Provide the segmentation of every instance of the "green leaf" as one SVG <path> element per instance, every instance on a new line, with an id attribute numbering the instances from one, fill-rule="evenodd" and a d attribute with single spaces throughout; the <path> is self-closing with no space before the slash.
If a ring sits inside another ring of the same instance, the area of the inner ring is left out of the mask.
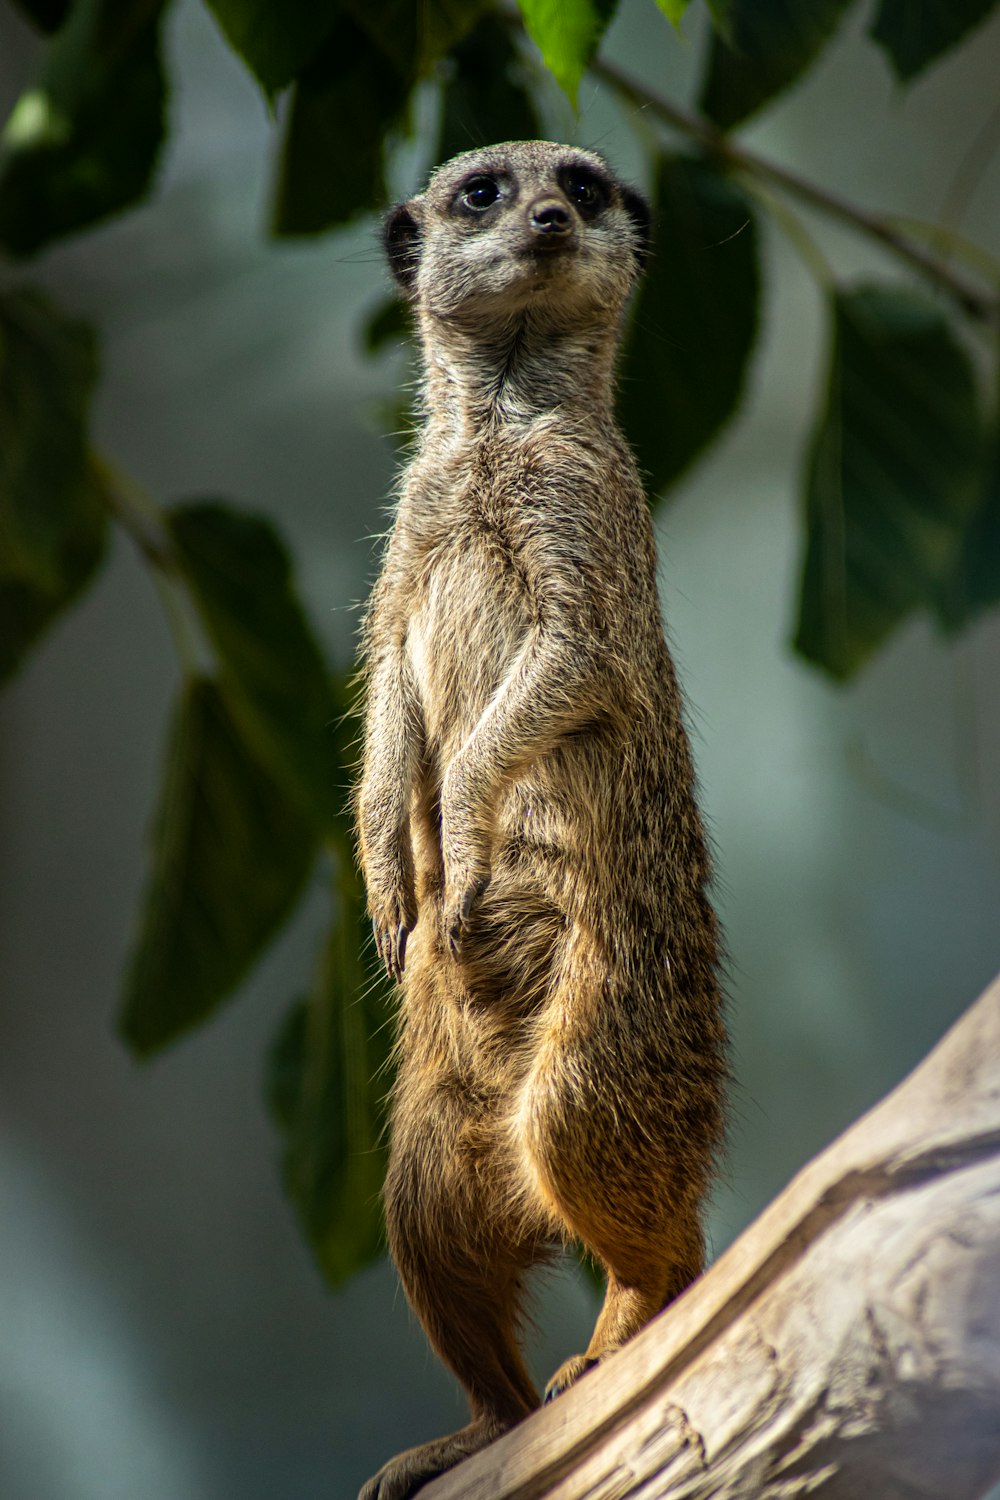
<path id="1" fill-rule="evenodd" d="M 794 82 L 811 65 L 851 5 L 851 0 L 728 0 L 720 30 L 725 30 L 726 40 L 717 35 L 713 37 L 700 102 L 701 110 L 723 129 L 740 122 Z"/>
<path id="2" fill-rule="evenodd" d="M 706 0 L 707 8 L 709 12 L 714 30 L 728 42 L 732 41 L 732 13 L 734 4 L 738 4 L 740 0 Z"/>
<path id="3" fill-rule="evenodd" d="M 937 602 L 954 565 L 980 489 L 985 450 L 972 366 L 938 305 L 910 290 L 869 287 L 839 294 L 834 302 L 834 346 L 826 409 L 812 443 L 806 494 L 806 547 L 795 649 L 840 680 L 856 671 L 910 612 Z"/>
<path id="4" fill-rule="evenodd" d="M 46 32 L 54 32 L 63 24 L 70 7 L 69 0 L 13 0 L 14 4 L 37 29 Z"/>
<path id="5" fill-rule="evenodd" d="M 483 11 L 486 0 L 416 0 L 342 0 L 343 7 L 366 32 L 371 42 L 389 59 L 398 74 L 414 78 L 427 75 L 434 63 L 465 35 Z"/>
<path id="6" fill-rule="evenodd" d="M 88 474 L 81 482 L 73 497 L 72 511 L 52 558 L 56 566 L 54 577 L 46 583 L 19 573 L 0 532 L 0 682 L 6 681 L 22 664 L 29 650 L 42 638 L 61 612 L 79 596 L 94 577 L 105 554 L 108 528 L 108 508 L 99 479 Z"/>
<path id="7" fill-rule="evenodd" d="M 30 255 L 54 240 L 88 226 L 132 204 L 149 190 L 164 135 L 165 83 L 159 52 L 159 26 L 162 2 L 151 5 L 142 0 L 77 0 L 66 23 L 48 45 L 39 82 L 22 94 L 0 136 L 0 243 L 15 255 Z"/>
<path id="8" fill-rule="evenodd" d="M 656 182 L 653 254 L 633 314 L 620 388 L 623 424 L 656 493 L 673 482 L 713 438 L 738 405 L 756 333 L 759 281 L 756 231 L 750 205 L 741 190 L 707 163 L 689 157 L 662 157 Z"/>
<path id="9" fill-rule="evenodd" d="M 678 27 L 691 0 L 654 0 L 658 7 L 674 27 Z"/>
<path id="10" fill-rule="evenodd" d="M 383 206 L 387 196 L 383 165 L 386 136 L 402 121 L 416 70 L 401 75 L 353 19 L 344 18 L 319 57 L 301 76 L 295 86 L 282 150 L 273 226 L 278 235 L 312 234 L 346 223 L 359 214 Z"/>
<path id="11" fill-rule="evenodd" d="M 38 292 L 23 289 L 0 294 L 0 679 L 8 677 L 63 607 L 76 597 L 95 572 L 106 541 L 107 511 L 98 476 L 91 466 L 86 449 L 86 427 L 92 390 L 97 374 L 96 342 L 89 326 L 67 316 Z"/>
<path id="12" fill-rule="evenodd" d="M 526 29 L 538 47 L 546 64 L 575 107 L 579 83 L 586 68 L 598 47 L 604 32 L 617 7 L 617 0 L 518 0 Z"/>
<path id="13" fill-rule="evenodd" d="M 57 585 L 61 576 L 61 551 L 66 530 L 73 522 L 86 464 L 86 426 L 92 389 L 97 375 L 96 339 L 88 325 L 65 315 L 42 294 L 24 288 L 0 295 L 0 535 L 7 568 L 46 587 Z"/>
<path id="14" fill-rule="evenodd" d="M 272 97 L 309 64 L 335 27 L 340 6 L 310 0 L 229 0 L 206 0 L 229 44 L 255 76 L 268 96 Z"/>
<path id="15" fill-rule="evenodd" d="M 1000 604 L 1000 430 L 995 430 L 988 445 L 993 461 L 987 465 L 985 479 L 965 530 L 953 570 L 945 581 L 938 604 L 939 619 L 946 629 L 953 631 L 962 628 L 983 611 Z"/>
<path id="16" fill-rule="evenodd" d="M 413 322 L 408 306 L 401 298 L 395 296 L 379 303 L 364 321 L 361 332 L 364 350 L 368 355 L 378 354 L 388 347 L 403 343 L 413 335 Z"/>
<path id="17" fill-rule="evenodd" d="M 440 135 L 435 154 L 436 162 L 444 161 L 461 152 L 496 142 L 537 138 L 542 135 L 542 126 L 523 76 L 523 68 L 509 28 L 495 15 L 488 15 L 450 53 L 451 72 L 444 89 Z"/>
<path id="18" fill-rule="evenodd" d="M 955 45 L 994 9 L 998 0 L 882 0 L 870 29 L 871 37 L 884 48 L 898 77 L 908 82 L 930 63 Z"/>
<path id="19" fill-rule="evenodd" d="M 273 1117 L 283 1139 L 283 1179 L 307 1238 L 330 1285 L 340 1285 L 383 1250 L 380 1194 L 384 1175 L 386 1098 L 391 1082 L 388 1069 L 393 1034 L 389 990 L 384 980 L 373 980 L 361 957 L 368 935 L 359 893 L 351 876 L 344 879 L 311 996 L 293 1006 L 274 1041 L 267 1062 L 266 1092 Z"/>
<path id="20" fill-rule="evenodd" d="M 252 752 L 317 829 L 346 838 L 348 788 L 334 732 L 344 711 L 295 589 L 290 556 L 276 531 L 267 520 L 209 500 L 172 507 L 165 518 L 203 627 L 221 662 L 220 681 L 231 711 Z"/>
<path id="21" fill-rule="evenodd" d="M 153 858 L 139 936 L 131 961 L 118 1028 L 135 1054 L 148 1055 L 207 1018 L 239 983 L 291 910 L 313 863 L 317 842 L 312 828 L 250 752 L 216 682 L 196 678 L 185 684 L 171 735 L 166 771 L 153 835 Z"/>

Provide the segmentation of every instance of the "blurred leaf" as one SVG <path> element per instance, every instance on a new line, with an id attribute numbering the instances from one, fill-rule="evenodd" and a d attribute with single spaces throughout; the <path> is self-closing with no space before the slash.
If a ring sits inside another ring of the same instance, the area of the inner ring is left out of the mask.
<path id="1" fill-rule="evenodd" d="M 994 431 L 989 446 L 993 456 L 975 506 L 966 528 L 954 568 L 946 580 L 938 604 L 939 618 L 947 630 L 961 629 L 983 611 L 1000 604 L 1000 431 Z"/>
<path id="2" fill-rule="evenodd" d="M 368 409 L 369 425 L 391 443 L 394 451 L 401 459 L 411 453 L 421 427 L 419 410 L 415 402 L 403 395 L 369 403 Z"/>
<path id="3" fill-rule="evenodd" d="M 305 0 L 241 0 L 206 0 L 229 44 L 256 77 L 267 95 L 271 97 L 291 81 L 314 57 L 336 24 L 340 5 Z"/>
<path id="4" fill-rule="evenodd" d="M 290 912 L 310 870 L 316 850 L 315 832 L 248 750 L 218 686 L 205 678 L 186 682 L 171 734 L 165 778 L 153 834 L 153 864 L 145 896 L 141 928 L 131 962 L 118 1029 L 134 1053 L 147 1056 L 206 1018 L 236 987 Z"/>
<path id="5" fill-rule="evenodd" d="M 580 79 L 599 45 L 604 32 L 617 7 L 617 0 L 518 0 L 526 29 L 538 47 L 546 64 L 575 107 Z"/>
<path id="6" fill-rule="evenodd" d="M 483 10 L 487 0 L 341 0 L 344 8 L 366 32 L 370 40 L 392 63 L 399 74 L 416 78 L 427 74 L 433 64 L 451 48 L 469 30 Z"/>
<path id="7" fill-rule="evenodd" d="M 97 366 L 96 342 L 89 326 L 67 316 L 35 290 L 16 290 L 0 294 L 0 681 L 10 675 L 52 621 L 94 575 L 106 541 L 107 509 L 86 452 L 86 423 Z"/>
<path id="8" fill-rule="evenodd" d="M 387 1070 L 393 1035 L 388 985 L 369 974 L 361 956 L 369 936 L 359 892 L 351 875 L 344 879 L 311 997 L 294 1005 L 277 1034 L 267 1061 L 266 1092 L 273 1117 L 284 1139 L 283 1173 L 286 1189 L 326 1279 L 334 1286 L 341 1284 L 383 1250 L 380 1194 L 385 1170 L 385 1102 L 391 1081 Z"/>
<path id="9" fill-rule="evenodd" d="M 714 30 L 726 40 L 731 42 L 732 36 L 732 27 L 731 20 L 734 2 L 739 4 L 739 0 L 706 0 L 707 8 L 709 12 Z"/>
<path id="10" fill-rule="evenodd" d="M 48 45 L 39 82 L 21 95 L 0 137 L 0 243 L 16 255 L 30 255 L 57 238 L 77 231 L 134 203 L 148 191 L 164 135 L 165 83 L 159 52 L 159 25 L 163 1 L 150 5 L 147 0 L 77 0 L 66 23 Z"/>
<path id="11" fill-rule="evenodd" d="M 691 0 L 654 0 L 658 7 L 675 27 L 679 25 Z"/>
<path id="12" fill-rule="evenodd" d="M 72 512 L 53 557 L 57 567 L 50 582 L 42 583 L 36 578 L 19 574 L 7 551 L 4 537 L 0 531 L 0 682 L 5 681 L 20 667 L 27 653 L 46 632 L 62 610 L 76 599 L 95 575 L 105 553 L 108 528 L 108 509 L 97 478 L 88 474 L 81 482 L 75 494 Z"/>
<path id="13" fill-rule="evenodd" d="M 12 0 L 14 4 L 36 28 L 44 32 L 54 32 L 62 25 L 70 7 L 70 0 Z"/>
<path id="14" fill-rule="evenodd" d="M 656 493 L 675 480 L 717 433 L 737 407 L 756 333 L 759 281 L 756 232 L 749 202 L 739 189 L 710 165 L 692 157 L 662 157 L 656 182 L 653 251 L 633 315 L 620 388 L 623 424 Z"/>
<path id="15" fill-rule="evenodd" d="M 701 110 L 725 129 L 741 121 L 794 82 L 809 67 L 828 40 L 853 0 L 729 0 L 720 27 L 727 39 L 713 35 L 700 102 Z"/>
<path id="16" fill-rule="evenodd" d="M 997 0 L 881 0 L 869 33 L 885 50 L 898 77 L 908 82 L 930 63 L 956 44 L 995 8 Z"/>
<path id="17" fill-rule="evenodd" d="M 359 214 L 383 206 L 387 196 L 383 166 L 385 137 L 403 119 L 416 68 L 403 75 L 394 70 L 383 53 L 351 18 L 343 18 L 318 59 L 301 76 L 295 86 L 283 145 L 274 215 L 274 231 L 280 235 L 311 234 L 346 223 Z"/>
<path id="18" fill-rule="evenodd" d="M 201 622 L 221 662 L 220 680 L 228 704 L 248 747 L 317 829 L 345 836 L 348 792 L 334 732 L 343 710 L 295 589 L 290 557 L 279 535 L 267 520 L 209 500 L 174 506 L 165 516 L 181 567 L 192 592 Z"/>
<path id="19" fill-rule="evenodd" d="M 452 70 L 444 89 L 441 125 L 435 160 L 440 162 L 466 150 L 496 142 L 538 138 L 544 133 L 530 93 L 521 75 L 523 68 L 509 28 L 497 15 L 487 15 L 465 39 L 453 48 L 449 60 Z"/>
<path id="20" fill-rule="evenodd" d="M 870 287 L 839 294 L 835 301 L 834 347 L 826 410 L 813 440 L 807 485 L 807 537 L 795 649 L 840 680 L 855 672 L 911 610 L 936 603 L 953 567 L 979 491 L 985 450 L 972 367 L 938 305 L 908 289 Z"/>
<path id="21" fill-rule="evenodd" d="M 371 355 L 380 353 L 388 346 L 406 341 L 413 336 L 413 322 L 408 306 L 401 298 L 395 296 L 378 304 L 362 325 L 362 341 L 365 352 Z"/>
<path id="22" fill-rule="evenodd" d="M 43 295 L 28 288 L 0 294 L 0 536 L 7 569 L 46 587 L 57 587 L 61 577 L 61 555 L 65 534 L 74 523 L 86 464 L 86 425 L 91 393 L 98 372 L 95 335 L 87 324 L 67 316 Z"/>

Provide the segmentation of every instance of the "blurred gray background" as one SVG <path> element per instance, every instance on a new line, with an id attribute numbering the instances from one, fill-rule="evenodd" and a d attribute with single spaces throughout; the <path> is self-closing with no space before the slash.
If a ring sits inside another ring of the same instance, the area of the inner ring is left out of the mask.
<path id="1" fill-rule="evenodd" d="M 120 537 L 97 588 L 54 630 L 0 707 L 0 1494 L 12 1500 L 341 1500 L 397 1448 L 457 1424 L 463 1402 L 425 1346 L 385 1263 L 332 1296 L 322 1286 L 280 1191 L 275 1138 L 261 1102 L 262 1052 L 311 963 L 325 915 L 321 889 L 220 1018 L 149 1066 L 134 1065 L 111 1031 L 118 986 L 143 877 L 145 840 L 177 669 L 158 600 L 128 542 Z M 836 690 L 789 654 L 804 444 L 827 357 L 822 307 L 810 275 L 782 237 L 768 230 L 763 338 L 740 417 L 661 514 L 662 598 L 687 693 L 705 806 L 718 850 L 718 899 L 729 941 L 736 1086 L 728 1162 L 711 1213 L 713 1246 L 721 1250 L 806 1159 L 906 1073 L 1000 969 L 1000 615 L 947 647 L 922 619 L 912 622 L 853 687 Z M 170 23 L 172 137 L 152 204 L 24 270 L 0 263 L 0 283 L 34 279 L 102 330 L 105 354 L 95 422 L 100 445 L 159 500 L 217 494 L 271 513 L 291 540 L 314 621 L 338 661 L 348 662 L 395 461 L 376 412 L 405 371 L 396 355 L 371 363 L 359 354 L 358 325 L 387 290 L 371 223 L 311 243 L 272 245 L 264 234 L 276 136 L 258 92 L 197 0 L 182 0 Z M 936 219 L 971 143 L 994 109 L 1000 66 L 1000 16 L 904 96 L 864 31 L 863 5 L 813 76 L 748 133 L 754 145 L 870 207 Z M 704 38 L 695 6 L 678 41 L 646 0 L 625 0 L 606 52 L 674 97 L 690 97 Z M 587 1340 L 592 1294 L 568 1272 L 540 1288 L 539 1377 Z M 580 122 L 556 104 L 549 129 L 600 147 L 623 172 L 642 178 L 643 159 L 626 116 L 584 86 Z M 9 8 L 0 13 L 0 116 L 32 75 L 35 41 Z M 814 219 L 808 223 L 843 277 L 902 274 L 866 242 Z M 993 158 L 963 208 L 961 229 L 1000 254 L 1000 168 Z M 395 191 L 417 187 L 413 154 L 399 162 Z"/>

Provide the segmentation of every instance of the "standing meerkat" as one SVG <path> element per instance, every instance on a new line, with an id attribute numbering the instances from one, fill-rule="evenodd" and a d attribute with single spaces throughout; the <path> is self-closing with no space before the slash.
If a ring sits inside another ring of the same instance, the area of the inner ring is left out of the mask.
<path id="1" fill-rule="evenodd" d="M 718 932 L 707 892 L 710 871 L 677 684 L 661 625 L 651 519 L 634 461 L 613 417 L 613 373 L 625 307 L 648 249 L 649 209 L 593 152 L 533 140 L 458 155 L 435 173 L 424 193 L 390 212 L 383 233 L 391 270 L 413 307 L 423 351 L 425 427 L 403 482 L 396 518 L 367 618 L 365 751 L 357 803 L 361 857 L 379 954 L 400 986 L 401 1020 L 385 1201 L 389 1245 L 410 1302 L 435 1349 L 465 1387 L 472 1413 L 466 1428 L 395 1457 L 361 1491 L 362 1500 L 400 1500 L 519 1421 L 539 1403 L 517 1341 L 527 1271 L 567 1240 L 581 1243 L 607 1273 L 607 1294 L 587 1351 L 567 1361 L 549 1382 L 548 1399 L 622 1345 L 703 1269 L 700 1209 L 721 1135 L 726 1043 L 717 982 Z"/>

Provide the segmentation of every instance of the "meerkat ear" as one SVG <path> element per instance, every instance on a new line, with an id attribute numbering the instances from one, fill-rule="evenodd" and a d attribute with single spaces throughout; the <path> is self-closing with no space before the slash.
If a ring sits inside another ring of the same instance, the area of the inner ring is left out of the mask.
<path id="1" fill-rule="evenodd" d="M 635 254 L 640 267 L 644 266 L 651 250 L 652 232 L 652 222 L 650 206 L 644 196 L 632 187 L 623 186 L 621 190 L 623 206 L 632 219 L 636 237 Z"/>
<path id="2" fill-rule="evenodd" d="M 408 292 L 412 290 L 419 264 L 422 236 L 419 218 L 419 199 L 413 199 L 390 210 L 383 223 L 383 244 L 392 274 L 401 287 Z"/>

